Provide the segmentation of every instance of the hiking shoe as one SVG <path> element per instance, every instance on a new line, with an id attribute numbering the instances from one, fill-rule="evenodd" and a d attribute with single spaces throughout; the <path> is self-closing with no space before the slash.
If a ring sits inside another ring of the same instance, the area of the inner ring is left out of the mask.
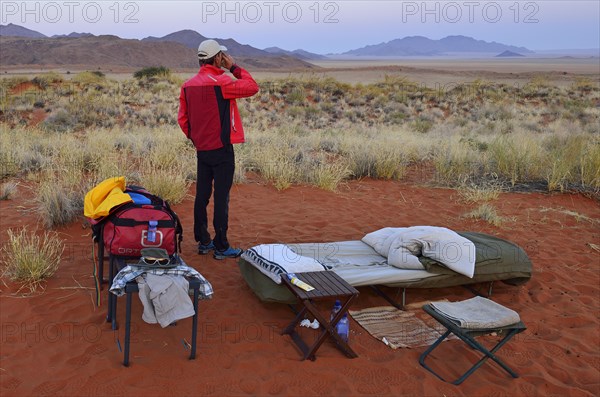
<path id="1" fill-rule="evenodd" d="M 243 250 L 238 248 L 229 247 L 228 249 L 222 251 L 216 250 L 215 250 L 213 255 L 215 259 L 221 260 L 223 259 L 230 258 L 234 258 L 238 257 L 242 254 Z"/>
<path id="2" fill-rule="evenodd" d="M 198 246 L 198 254 L 204 255 L 208 254 L 211 250 L 214 250 L 215 248 L 213 241 L 212 241 L 208 244 L 203 244 L 199 243 Z"/>

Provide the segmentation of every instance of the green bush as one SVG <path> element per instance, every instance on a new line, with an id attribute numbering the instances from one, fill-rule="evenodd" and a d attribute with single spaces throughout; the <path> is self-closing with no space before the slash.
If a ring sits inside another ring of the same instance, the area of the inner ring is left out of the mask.
<path id="1" fill-rule="evenodd" d="M 96 86 L 100 85 L 105 82 L 105 77 L 103 73 L 96 71 L 86 71 L 77 74 L 73 77 L 72 81 L 80 84 L 84 86 Z"/>
<path id="2" fill-rule="evenodd" d="M 170 76 L 171 72 L 169 69 L 163 66 L 154 66 L 152 67 L 147 67 L 134 72 L 133 76 L 138 79 L 154 77 L 166 77 Z"/>

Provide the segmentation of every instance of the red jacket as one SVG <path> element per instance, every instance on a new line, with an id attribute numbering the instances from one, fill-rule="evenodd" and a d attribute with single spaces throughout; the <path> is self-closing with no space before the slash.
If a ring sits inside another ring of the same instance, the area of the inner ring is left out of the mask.
<path id="1" fill-rule="evenodd" d="M 249 73 L 237 65 L 233 66 L 233 74 L 237 80 L 233 80 L 230 76 L 224 74 L 224 70 L 211 65 L 203 65 L 195 76 L 183 84 L 181 88 L 178 122 L 185 135 L 191 140 L 198 151 L 212 150 L 221 148 L 226 145 L 244 142 L 244 134 L 241 119 L 235 99 L 249 97 L 260 91 L 258 85 Z"/>

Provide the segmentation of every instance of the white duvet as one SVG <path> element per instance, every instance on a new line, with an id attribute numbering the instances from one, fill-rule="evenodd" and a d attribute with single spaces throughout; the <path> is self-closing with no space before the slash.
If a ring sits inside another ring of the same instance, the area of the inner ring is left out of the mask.
<path id="1" fill-rule="evenodd" d="M 403 269 L 423 270 L 424 267 L 417 257 L 421 256 L 428 257 L 443 264 L 452 270 L 472 279 L 475 267 L 475 245 L 469 240 L 447 228 L 431 226 L 415 226 L 403 228 L 384 228 L 363 236 L 362 241 L 370 246 L 378 253 L 387 258 L 389 265 Z"/>

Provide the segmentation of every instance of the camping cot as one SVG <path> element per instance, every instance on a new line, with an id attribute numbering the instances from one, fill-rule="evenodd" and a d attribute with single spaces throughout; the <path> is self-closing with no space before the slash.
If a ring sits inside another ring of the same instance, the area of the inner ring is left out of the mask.
<path id="1" fill-rule="evenodd" d="M 532 264 L 526 252 L 516 244 L 498 237 L 478 232 L 456 232 L 461 236 L 473 242 L 475 249 L 475 270 L 472 278 L 455 272 L 444 265 L 432 259 L 422 256 L 418 258 L 424 269 L 402 269 L 389 265 L 387 258 L 379 254 L 369 245 L 360 240 L 319 243 L 286 244 L 289 249 L 299 256 L 313 258 L 323 265 L 323 270 L 332 270 L 354 287 L 367 286 L 372 287 L 391 303 L 400 308 L 404 306 L 406 289 L 411 288 L 439 288 L 457 286 L 469 286 L 479 283 L 489 283 L 488 295 L 490 295 L 493 281 L 500 281 L 512 285 L 520 285 L 525 283 L 531 278 Z M 249 249 L 238 261 L 241 274 L 249 286 L 262 301 L 292 304 L 297 301 L 285 286 L 278 284 L 265 274 L 273 270 L 273 266 L 278 267 L 276 263 L 270 263 L 269 270 L 265 271 L 265 267 L 248 253 L 253 251 Z M 402 289 L 402 303 L 396 302 L 381 291 L 380 286 Z M 285 274 L 285 269 L 281 268 L 278 273 Z"/>

